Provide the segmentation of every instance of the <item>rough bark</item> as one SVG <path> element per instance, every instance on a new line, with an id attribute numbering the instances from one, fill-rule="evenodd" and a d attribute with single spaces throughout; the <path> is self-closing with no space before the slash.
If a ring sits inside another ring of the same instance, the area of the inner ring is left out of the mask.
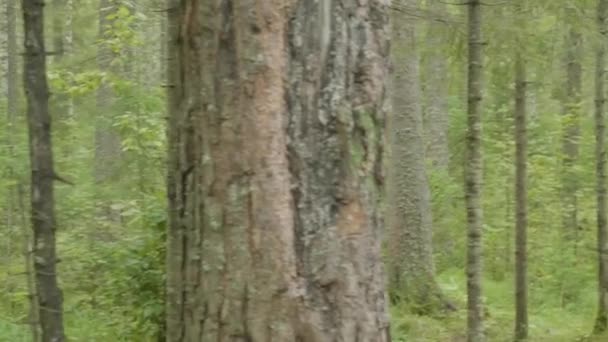
<path id="1" fill-rule="evenodd" d="M 575 25 L 571 23 L 571 27 L 566 38 L 565 46 L 566 72 L 565 97 L 563 101 L 562 124 L 563 133 L 562 140 L 563 165 L 562 194 L 562 204 L 564 236 L 567 241 L 576 241 L 578 234 L 578 214 L 577 193 L 579 187 L 577 183 L 578 176 L 575 171 L 575 165 L 578 159 L 579 153 L 580 127 L 580 112 L 582 84 L 583 37 Z M 567 15 L 571 22 L 574 18 L 573 9 L 568 9 Z"/>
<path id="2" fill-rule="evenodd" d="M 63 325 L 62 295 L 57 283 L 56 266 L 57 262 L 55 240 L 56 227 L 54 207 L 54 191 L 53 182 L 56 176 L 53 167 L 53 159 L 51 135 L 51 119 L 48 108 L 49 93 L 46 75 L 46 54 L 43 29 L 44 25 L 43 3 L 37 0 L 23 0 L 22 5 L 24 24 L 24 88 L 27 100 L 27 115 L 29 138 L 31 173 L 31 217 L 33 232 L 34 268 L 39 305 L 39 315 L 43 342 L 61 342 L 65 340 Z"/>
<path id="3" fill-rule="evenodd" d="M 389 167 L 388 180 L 389 207 L 387 219 L 389 232 L 388 251 L 390 289 L 392 298 L 405 304 L 414 312 L 425 314 L 432 314 L 447 306 L 435 278 L 432 241 L 432 218 L 429 183 L 427 179 L 423 130 L 419 65 L 419 58 L 416 42 L 415 24 L 412 18 L 397 12 L 393 12 L 392 29 L 392 76 L 392 115 L 389 120 L 391 157 L 388 163 Z"/>
<path id="4" fill-rule="evenodd" d="M 483 326 L 482 277 L 482 233 L 483 227 L 481 201 L 482 168 L 481 134 L 482 66 L 482 47 L 483 43 L 481 32 L 481 2 L 477 0 L 470 0 L 468 4 L 468 96 L 465 171 L 465 197 L 468 232 L 467 259 L 467 288 L 468 324 L 467 337 L 469 342 L 481 342 L 486 340 Z"/>
<path id="5" fill-rule="evenodd" d="M 99 39 L 97 55 L 97 62 L 100 71 L 108 76 L 102 80 L 97 91 L 97 117 L 95 131 L 95 162 L 94 171 L 95 179 L 98 184 L 103 184 L 109 180 L 117 172 L 118 162 L 120 158 L 121 150 L 121 144 L 119 135 L 112 126 L 112 116 L 111 110 L 114 95 L 109 82 L 109 77 L 113 70 L 111 64 L 115 57 L 115 55 L 106 42 L 111 38 L 111 33 L 110 22 L 107 17 L 115 10 L 114 0 L 99 0 Z"/>
<path id="6" fill-rule="evenodd" d="M 32 234 L 28 231 L 27 226 L 26 210 L 24 197 L 25 196 L 22 184 L 18 184 L 17 189 L 20 218 L 20 228 L 22 228 L 23 236 L 23 253 L 25 265 L 25 273 L 29 305 L 28 312 L 28 322 L 32 336 L 32 342 L 37 342 L 41 341 L 38 298 L 35 287 L 35 282 L 36 282 L 32 256 L 34 247 L 32 241 Z"/>
<path id="7" fill-rule="evenodd" d="M 523 41 L 516 39 L 517 46 L 515 50 L 515 108 L 514 112 L 515 126 L 515 202 L 516 209 L 515 218 L 515 326 L 514 336 L 515 341 L 523 341 L 527 339 L 528 333 L 528 313 L 527 256 L 527 143 L 526 80 L 526 62 L 522 51 Z M 521 0 L 517 4 L 517 11 L 516 16 L 520 17 L 524 14 L 521 2 L 526 0 Z M 519 25 L 522 30 L 524 20 L 520 18 Z"/>
<path id="8" fill-rule="evenodd" d="M 425 40 L 425 53 L 422 60 L 423 65 L 422 74 L 425 105 L 423 115 L 424 139 L 426 147 L 426 155 L 427 163 L 431 165 L 429 175 L 439 175 L 441 179 L 449 175 L 450 152 L 449 147 L 449 110 L 448 106 L 449 90 L 449 82 L 445 80 L 449 77 L 447 48 L 450 26 L 449 22 L 453 20 L 448 11 L 445 3 L 435 0 L 428 2 L 428 9 L 435 17 L 428 19 Z M 450 259 L 456 257 L 455 242 L 459 233 L 450 228 L 441 220 L 435 220 L 433 230 L 440 239 L 434 242 L 439 242 L 436 249 L 441 255 L 441 259 Z M 434 206 L 434 217 L 445 217 L 449 206 L 440 205 L 441 210 Z M 445 204 L 451 202 L 453 207 L 458 201 L 447 198 Z M 431 196 L 432 200 L 437 195 L 432 192 Z"/>
<path id="9" fill-rule="evenodd" d="M 600 39 L 597 44 L 596 57 L 595 84 L 595 114 L 596 156 L 596 182 L 597 210 L 597 239 L 598 261 L 598 310 L 594 328 L 594 333 L 604 333 L 608 328 L 608 237 L 606 191 L 606 160 L 605 117 L 605 92 L 606 44 L 606 38 L 608 30 L 607 20 L 608 10 L 608 0 L 598 0 L 597 15 L 597 23 Z"/>
<path id="10" fill-rule="evenodd" d="M 378 210 L 384 117 L 388 51 L 387 2 L 382 0 L 359 2 L 349 0 L 297 1 L 265 0 L 225 1 L 169 0 L 169 169 L 168 292 L 167 341 L 389 341 L 383 270 L 380 255 L 381 218 Z"/>
<path id="11" fill-rule="evenodd" d="M 24 203 L 23 186 L 21 182 L 17 182 L 8 186 L 6 221 L 7 229 L 7 256 L 12 257 L 12 233 L 15 228 L 21 232 L 23 247 L 22 251 L 25 263 L 25 273 L 29 306 L 28 311 L 28 322 L 32 335 L 32 342 L 40 342 L 37 296 L 35 289 L 35 276 L 33 268 L 32 257 L 33 252 L 31 235 L 28 229 Z M 11 161 L 7 168 L 7 176 L 9 180 L 17 181 L 13 165 L 15 156 L 14 145 L 14 135 L 17 116 L 18 92 L 17 37 L 17 14 L 16 3 L 8 0 L 5 5 L 6 25 L 6 44 L 7 48 L 6 65 L 7 131 L 6 131 L 8 154 Z M 11 264 L 9 259 L 6 264 Z"/>
<path id="12" fill-rule="evenodd" d="M 448 82 L 445 81 L 448 74 L 447 57 L 442 48 L 447 29 L 446 23 L 438 20 L 430 20 L 428 28 L 426 42 L 430 48 L 427 56 L 425 82 L 425 91 L 424 96 L 426 104 L 425 107 L 424 122 L 426 149 L 427 158 L 436 170 L 444 171 L 448 170 L 450 156 L 449 152 L 448 143 L 449 112 L 448 107 Z M 432 12 L 439 16 L 447 16 L 445 4 L 440 1 L 430 1 L 429 5 Z"/>

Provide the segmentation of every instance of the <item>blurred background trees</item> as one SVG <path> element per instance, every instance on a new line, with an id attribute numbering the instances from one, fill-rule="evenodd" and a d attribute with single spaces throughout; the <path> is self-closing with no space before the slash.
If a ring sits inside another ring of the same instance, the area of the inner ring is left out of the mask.
<path id="1" fill-rule="evenodd" d="M 531 341 L 570 341 L 605 328 L 605 311 L 598 310 L 598 258 L 605 246 L 596 226 L 605 229 L 603 208 L 605 148 L 603 125 L 604 89 L 605 6 L 601 0 L 495 1 L 480 1 L 482 46 L 480 120 L 481 196 L 478 201 L 483 214 L 481 248 L 480 303 L 487 341 L 513 340 L 515 309 L 515 270 L 523 261 L 515 257 L 517 212 L 527 209 L 527 247 L 518 251 L 527 251 L 527 331 Z M 45 27 L 55 172 L 67 182 L 54 182 L 57 228 L 58 278 L 63 294 L 65 333 L 74 341 L 152 341 L 163 337 L 164 328 L 167 142 L 166 90 L 174 86 L 165 78 L 167 4 L 160 0 L 48 0 Z M 393 22 L 393 74 L 391 95 L 395 102 L 389 114 L 387 132 L 396 132 L 396 124 L 404 124 L 405 133 L 386 136 L 385 155 L 387 194 L 380 207 L 386 214 L 386 254 L 388 280 L 400 279 L 391 290 L 391 322 L 394 341 L 446 341 L 464 337 L 467 315 L 467 226 L 464 179 L 469 156 L 467 146 L 468 8 L 456 1 L 424 0 L 394 0 L 390 8 Z M 0 287 L 0 341 L 31 341 L 31 323 L 39 320 L 30 302 L 35 303 L 29 200 L 30 176 L 25 95 L 23 91 L 24 35 L 20 1 L 0 0 Z M 405 279 L 422 268 L 429 278 L 420 296 Z M 527 150 L 516 155 L 517 133 L 526 132 Z M 525 127 L 516 111 L 516 89 L 520 105 L 525 102 Z M 526 206 L 515 192 L 516 179 L 528 195 Z M 525 65 L 525 79 L 514 79 L 518 59 Z M 450 304 L 427 307 L 428 299 L 440 298 Z M 516 163 L 527 166 L 525 177 L 516 172 Z M 407 181 L 399 182 L 393 172 L 400 172 Z M 394 195 L 407 204 L 395 206 Z"/>

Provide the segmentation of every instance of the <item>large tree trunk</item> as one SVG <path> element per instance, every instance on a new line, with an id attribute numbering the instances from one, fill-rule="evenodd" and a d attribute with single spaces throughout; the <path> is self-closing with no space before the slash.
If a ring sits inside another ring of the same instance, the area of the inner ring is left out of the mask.
<path id="1" fill-rule="evenodd" d="M 56 266 L 55 232 L 56 228 L 54 206 L 54 193 L 53 182 L 55 178 L 51 138 L 51 119 L 48 108 L 49 93 L 46 75 L 46 53 L 43 34 L 44 20 L 43 3 L 37 0 L 23 0 L 22 5 L 24 21 L 24 45 L 25 49 L 24 58 L 24 87 L 27 99 L 27 113 L 29 136 L 31 171 L 31 214 L 34 242 L 34 267 L 39 304 L 39 317 L 42 330 L 42 342 L 61 342 L 65 340 L 63 326 L 62 295 L 57 283 Z"/>
<path id="2" fill-rule="evenodd" d="M 430 164 L 427 175 L 444 180 L 449 176 L 450 153 L 449 148 L 449 110 L 448 106 L 449 92 L 449 81 L 445 81 L 450 77 L 447 51 L 449 32 L 452 18 L 447 10 L 446 4 L 440 1 L 427 1 L 428 11 L 432 14 L 427 24 L 423 50 L 422 65 L 423 95 L 424 101 L 423 122 L 427 164 Z M 439 252 L 440 259 L 449 260 L 456 256 L 455 245 L 456 237 L 460 232 L 446 225 L 445 220 L 434 220 L 433 229 L 434 235 L 439 238 L 434 240 L 437 245 L 435 252 Z M 438 205 L 433 205 L 433 214 L 435 218 L 444 218 L 450 215 L 450 207 L 456 206 L 458 202 L 452 198 L 443 196 L 443 200 L 438 201 Z M 431 192 L 432 203 L 436 195 L 438 200 L 442 197 L 441 192 L 437 193 Z"/>
<path id="3" fill-rule="evenodd" d="M 602 39 L 598 43 L 596 54 L 595 87 L 595 116 L 596 138 L 596 171 L 597 183 L 596 187 L 597 205 L 597 241 L 598 263 L 598 310 L 594 330 L 595 333 L 601 333 L 606 331 L 608 327 L 608 237 L 606 191 L 606 161 L 605 116 L 605 89 L 604 82 L 606 64 L 605 60 L 606 56 L 606 39 L 608 27 L 607 23 L 608 7 L 608 0 L 598 0 L 597 17 L 598 30 Z"/>
<path id="4" fill-rule="evenodd" d="M 431 314 L 445 307 L 445 302 L 435 278 L 432 242 L 432 220 L 430 192 L 426 171 L 425 150 L 423 135 L 421 96 L 419 77 L 419 58 L 416 45 L 416 34 L 413 19 L 398 12 L 394 12 L 392 37 L 393 75 L 393 114 L 390 118 L 390 143 L 391 157 L 389 162 L 388 187 L 389 200 L 388 223 L 389 234 L 388 251 L 391 296 L 396 300 L 404 302 L 412 311 L 425 314 Z"/>
<path id="5" fill-rule="evenodd" d="M 527 261 L 527 146 L 527 131 L 526 122 L 527 118 L 526 107 L 526 66 L 521 46 L 525 46 L 523 40 L 516 39 L 515 56 L 515 108 L 514 112 L 515 126 L 515 143 L 516 147 L 515 160 L 515 202 L 516 207 L 515 222 L 515 327 L 514 335 L 516 341 L 523 341 L 527 339 L 528 333 L 528 308 Z M 516 15 L 518 19 L 519 27 L 523 28 L 525 21 L 522 17 L 525 9 L 521 2 L 526 0 L 518 0 Z"/>
<path id="6" fill-rule="evenodd" d="M 378 210 L 380 198 L 382 141 L 385 112 L 388 42 L 388 2 L 379 0 L 355 3 L 343 0 L 295 1 L 267 0 L 227 1 L 169 0 L 169 105 L 170 117 L 168 269 L 168 341 L 389 341 L 382 261 L 380 255 L 381 221 Z"/>
<path id="7" fill-rule="evenodd" d="M 470 0 L 468 4 L 468 40 L 469 48 L 468 71 L 468 95 L 465 176 L 465 195 L 468 232 L 467 261 L 467 294 L 468 316 L 468 342 L 481 342 L 485 340 L 483 324 L 482 279 L 482 232 L 483 228 L 481 200 L 482 170 L 481 136 L 482 64 L 481 7 L 481 0 Z"/>
<path id="8" fill-rule="evenodd" d="M 448 170 L 450 156 L 449 152 L 448 143 L 449 112 L 448 107 L 448 82 L 445 81 L 448 74 L 447 56 L 442 48 L 447 32 L 447 28 L 446 23 L 438 20 L 430 20 L 427 32 L 426 44 L 430 47 L 426 61 L 425 90 L 424 97 L 426 103 L 424 117 L 425 140 L 426 144 L 427 158 L 435 169 L 444 172 Z M 434 0 L 429 2 L 429 10 L 440 17 L 447 17 L 447 13 L 444 2 Z"/>

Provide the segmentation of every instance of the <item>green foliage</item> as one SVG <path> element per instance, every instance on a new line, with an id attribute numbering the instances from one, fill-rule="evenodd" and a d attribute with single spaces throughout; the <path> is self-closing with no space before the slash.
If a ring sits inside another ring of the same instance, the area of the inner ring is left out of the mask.
<path id="1" fill-rule="evenodd" d="M 73 97 L 89 95 L 96 91 L 102 81 L 107 75 L 103 73 L 95 70 L 91 71 L 86 71 L 79 73 L 75 73 L 68 70 L 58 69 L 60 70 L 54 70 L 48 73 L 49 86 L 58 93 L 68 94 L 68 95 Z"/>
<path id="2" fill-rule="evenodd" d="M 86 306 L 91 297 L 98 298 L 95 310 L 117 314 L 108 325 L 108 329 L 120 327 L 123 332 L 121 337 L 127 342 L 141 337 L 147 340 L 153 340 L 158 334 L 164 320 L 164 232 L 153 234 L 146 239 L 139 239 L 125 242 L 129 245 L 118 246 L 110 244 L 104 245 L 102 250 L 97 249 L 96 258 L 83 266 L 83 273 L 95 274 L 104 268 L 107 273 L 101 279 L 94 277 L 94 292 L 86 294 L 79 303 L 73 303 L 79 307 Z M 164 228 L 163 222 L 157 224 Z"/>
<path id="3" fill-rule="evenodd" d="M 59 275 L 65 298 L 65 318 L 68 336 L 74 341 L 154 341 L 162 331 L 164 316 L 164 235 L 166 219 L 165 168 L 166 148 L 163 87 L 160 25 L 165 13 L 146 4 L 114 1 L 116 9 L 106 17 L 108 25 L 102 28 L 105 38 L 98 38 L 98 0 L 73 1 L 73 50 L 59 60 L 51 56 L 49 66 L 56 172 L 76 185 L 57 184 L 58 251 L 61 258 Z M 513 313 L 514 142 L 512 112 L 513 76 L 512 53 L 515 36 L 524 39 L 524 51 L 529 64 L 528 132 L 529 138 L 529 229 L 530 341 L 565 342 L 583 340 L 592 329 L 596 297 L 596 276 L 594 170 L 591 77 L 592 49 L 585 48 L 583 101 L 568 108 L 568 115 L 562 115 L 564 94 L 564 35 L 570 27 L 578 27 L 585 35 L 585 45 L 592 46 L 600 40 L 592 22 L 594 1 L 540 1 L 528 2 L 527 14 L 529 30 L 524 31 L 514 23 L 513 7 L 500 1 L 499 6 L 484 6 L 485 75 L 483 143 L 484 173 L 483 203 L 484 215 L 484 290 L 489 341 L 511 341 Z M 462 176 L 466 123 L 465 69 L 466 45 L 460 6 L 447 6 L 451 21 L 444 46 L 420 46 L 423 62 L 430 50 L 442 49 L 451 65 L 445 78 L 450 90 L 450 170 L 429 172 L 433 204 L 435 259 L 441 287 L 447 296 L 460 310 L 445 317 L 427 317 L 411 314 L 411 308 L 392 307 L 393 340 L 403 342 L 463 341 L 466 322 L 465 256 L 466 246 L 466 225 Z M 20 93 L 16 122 L 9 128 L 6 99 L 0 97 L 0 218 L 11 209 L 16 215 L 12 226 L 0 222 L 0 341 L 30 341 L 27 323 L 28 298 L 23 261 L 24 230 L 29 229 L 19 216 L 28 210 L 27 186 L 29 170 L 23 99 Z M 94 181 L 95 132 L 99 121 L 119 132 L 122 155 L 114 177 L 105 185 Z M 563 239 L 561 194 L 564 178 L 577 184 L 579 226 L 576 244 Z M 562 138 L 564 126 L 581 121 L 580 156 L 566 178 L 563 172 Z M 111 105 L 102 112 L 95 105 L 100 84 L 108 84 L 114 96 Z M 100 70 L 96 54 L 103 45 L 112 51 L 112 70 Z M 361 113 L 361 129 L 369 139 L 378 140 L 370 113 Z M 352 145 L 353 164 L 359 164 L 364 156 L 362 145 Z M 17 184 L 25 189 L 22 203 L 8 190 Z M 108 206 L 116 219 L 100 218 L 99 207 Z M 6 138 L 10 131 L 12 139 L 11 149 Z M 580 120 L 575 120 L 574 112 L 582 114 Z M 67 110 L 69 99 L 72 111 Z"/>
<path id="4" fill-rule="evenodd" d="M 582 102 L 565 106 L 564 84 L 566 77 L 564 58 L 564 37 L 570 25 L 576 25 L 588 39 L 585 43 L 591 46 L 596 38 L 595 27 L 582 19 L 592 17 L 595 2 L 568 2 L 577 10 L 568 25 L 564 25 L 565 11 L 557 2 L 541 1 L 529 4 L 525 15 L 533 22 L 527 25 L 534 28 L 525 32 L 516 25 L 509 6 L 495 6 L 484 8 L 486 17 L 484 31 L 487 42 L 484 69 L 483 163 L 484 167 L 483 201 L 484 231 L 483 244 L 484 266 L 484 294 L 488 312 L 486 319 L 489 341 L 512 341 L 514 309 L 514 184 L 513 63 L 513 37 L 520 34 L 525 40 L 525 55 L 528 62 L 528 211 L 528 254 L 530 341 L 594 341 L 586 336 L 591 332 L 596 311 L 597 253 L 595 249 L 596 227 L 594 136 L 592 116 L 593 106 L 592 82 L 583 82 Z M 466 128 L 465 96 L 450 97 L 450 142 L 451 162 L 449 172 L 432 171 L 430 175 L 433 204 L 435 261 L 444 293 L 459 304 L 460 311 L 446 318 L 419 317 L 402 307 L 393 308 L 393 328 L 396 341 L 462 341 L 466 330 L 466 281 L 464 272 L 466 247 L 466 220 L 464 213 L 462 183 L 463 154 Z M 579 156 L 570 171 L 565 171 L 562 147 L 565 126 L 579 123 L 580 129 Z M 565 181 L 576 186 L 578 226 L 566 232 L 563 226 L 564 205 L 562 199 Z M 465 59 L 458 59 L 449 46 L 451 67 L 451 94 L 464 94 L 462 68 Z M 585 48 L 583 80 L 592 80 L 593 50 Z M 596 337 L 597 341 L 606 341 L 605 337 Z M 575 239 L 564 239 L 570 233 Z"/>
<path id="5" fill-rule="evenodd" d="M 532 284 L 531 296 L 530 325 L 530 341 L 543 342 L 604 341 L 603 337 L 589 338 L 595 312 L 596 293 L 593 283 L 586 286 L 579 286 L 581 295 L 578 299 L 576 304 L 563 309 L 555 300 L 560 294 L 556 291 L 544 288 L 541 283 Z M 437 318 L 415 315 L 400 307 L 392 307 L 392 329 L 393 341 L 402 342 L 443 342 L 466 341 L 466 300 L 465 273 L 459 268 L 445 270 L 439 278 L 444 292 L 457 303 L 459 310 L 447 317 Z M 512 288 L 513 280 L 509 277 L 499 281 L 495 281 L 490 278 L 484 279 L 485 302 L 487 306 L 486 321 L 488 340 L 494 342 L 507 342 L 512 341 L 514 295 Z"/>
<path id="6" fill-rule="evenodd" d="M 50 90 L 56 172 L 62 177 L 71 181 L 75 186 L 56 183 L 56 205 L 58 228 L 59 279 L 64 295 L 66 334 L 74 341 L 155 341 L 162 332 L 164 317 L 164 240 L 166 216 L 166 200 L 164 180 L 166 147 L 165 143 L 164 92 L 160 85 L 162 72 L 158 46 L 161 14 L 150 8 L 134 8 L 122 2 L 106 17 L 108 24 L 104 29 L 105 38 L 99 39 L 95 23 L 98 19 L 98 0 L 73 1 L 73 47 L 60 59 L 50 56 L 48 74 Z M 21 96 L 12 133 L 12 156 L 5 139 L 8 128 L 5 97 L 3 93 L 0 102 L 0 214 L 2 218 L 9 202 L 15 215 L 13 227 L 0 226 L 0 341 L 31 341 L 30 330 L 27 324 L 28 298 L 23 258 L 24 230 L 28 230 L 28 191 L 29 169 L 23 100 Z M 95 132 L 99 121 L 120 133 L 122 154 L 113 178 L 109 183 L 99 184 L 94 181 Z M 96 109 L 97 91 L 102 83 L 108 85 L 114 94 L 111 104 L 103 114 Z M 96 54 L 98 47 L 104 45 L 112 51 L 112 70 L 100 70 Z M 18 205 L 18 200 L 6 189 L 19 183 L 24 189 L 23 208 Z M 108 207 L 116 219 L 100 218 L 100 207 Z M 4 75 L 4 65 L 0 65 L 0 75 Z M 25 222 L 20 219 L 23 211 Z"/>

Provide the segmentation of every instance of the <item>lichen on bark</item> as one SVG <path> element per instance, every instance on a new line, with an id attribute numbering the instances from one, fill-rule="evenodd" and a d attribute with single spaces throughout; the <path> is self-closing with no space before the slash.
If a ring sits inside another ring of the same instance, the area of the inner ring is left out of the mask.
<path id="1" fill-rule="evenodd" d="M 452 306 L 445 300 L 435 279 L 432 242 L 432 219 L 430 193 L 426 170 L 424 135 L 422 117 L 421 93 L 419 79 L 419 64 L 414 25 L 411 17 L 396 12 L 393 17 L 393 37 L 392 60 L 393 64 L 392 93 L 393 105 L 389 123 L 390 154 L 388 181 L 388 260 L 391 297 L 396 302 L 405 305 L 414 312 L 425 314 L 435 314 Z"/>
<path id="2" fill-rule="evenodd" d="M 388 341 L 388 322 L 380 254 L 381 221 L 376 206 L 381 185 L 381 138 L 384 124 L 388 42 L 386 1 L 325 0 L 317 2 L 300 0 L 188 1 L 170 0 L 169 25 L 170 128 L 169 185 L 170 210 L 168 268 L 168 336 L 170 341 L 200 341 L 229 339 L 248 341 Z"/>

